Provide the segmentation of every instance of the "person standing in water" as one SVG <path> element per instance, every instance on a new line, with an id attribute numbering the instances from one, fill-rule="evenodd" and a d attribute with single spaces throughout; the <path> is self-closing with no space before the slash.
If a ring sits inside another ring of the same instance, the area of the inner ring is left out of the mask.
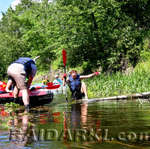
<path id="1" fill-rule="evenodd" d="M 71 93 L 72 99 L 77 99 L 75 100 L 79 99 L 83 99 L 81 98 L 85 97 L 85 100 L 89 100 L 88 99 L 87 91 L 85 83 L 83 81 L 81 82 L 82 79 L 92 78 L 91 77 L 99 75 L 99 72 L 95 72 L 91 74 L 87 75 L 79 75 L 76 70 L 72 70 L 70 73 L 68 78 L 66 79 L 62 79 L 64 80 L 64 84 L 63 82 L 64 86 L 66 81 L 70 89 Z M 63 76 L 66 77 L 66 76 L 67 75 Z"/>

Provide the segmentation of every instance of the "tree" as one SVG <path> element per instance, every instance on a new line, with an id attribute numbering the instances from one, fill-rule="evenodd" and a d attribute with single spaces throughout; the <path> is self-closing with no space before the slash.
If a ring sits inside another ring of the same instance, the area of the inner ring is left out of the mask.
<path id="1" fill-rule="evenodd" d="M 91 69 L 96 68 L 100 66 L 102 67 L 104 71 L 117 71 L 122 69 L 122 61 L 126 61 L 130 64 L 134 66 L 137 62 L 139 58 L 139 51 L 142 50 L 140 44 L 141 46 L 141 41 L 140 31 L 136 27 L 134 20 L 124 13 L 121 8 L 123 3 L 114 0 L 112 1 L 108 0 L 104 1 L 98 0 L 99 1 L 83 0 L 70 1 L 66 0 L 57 0 L 55 9 L 57 10 L 55 20 L 54 20 L 60 35 L 58 38 L 59 42 L 58 45 L 59 47 L 63 47 L 68 50 L 68 56 L 69 54 L 68 62 L 71 67 L 77 67 L 75 66 L 86 64 L 85 68 L 87 71 L 91 71 Z"/>

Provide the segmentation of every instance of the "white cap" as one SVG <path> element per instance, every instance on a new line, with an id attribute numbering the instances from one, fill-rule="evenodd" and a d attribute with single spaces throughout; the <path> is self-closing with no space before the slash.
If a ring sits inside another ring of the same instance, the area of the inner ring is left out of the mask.
<path id="1" fill-rule="evenodd" d="M 60 76 L 57 74 L 56 73 L 55 78 L 58 78 Z"/>

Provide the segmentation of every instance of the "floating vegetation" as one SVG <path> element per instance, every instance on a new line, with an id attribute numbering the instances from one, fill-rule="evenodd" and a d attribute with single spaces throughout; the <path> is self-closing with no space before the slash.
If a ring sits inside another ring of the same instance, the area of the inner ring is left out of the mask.
<path id="1" fill-rule="evenodd" d="M 12 112 L 13 110 L 13 112 L 21 108 L 21 106 L 20 105 L 13 102 L 9 102 L 11 103 L 7 103 L 3 106 L 5 107 L 5 111 L 10 112 Z"/>

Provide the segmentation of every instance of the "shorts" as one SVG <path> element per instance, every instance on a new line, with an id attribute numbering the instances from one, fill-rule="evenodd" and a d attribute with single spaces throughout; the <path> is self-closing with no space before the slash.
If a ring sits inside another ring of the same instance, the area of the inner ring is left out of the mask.
<path id="1" fill-rule="evenodd" d="M 21 89 L 19 90 L 27 89 L 26 78 L 26 73 L 24 69 L 24 65 L 16 63 L 12 63 L 14 64 L 11 64 L 8 68 L 7 72 L 8 76 L 12 77 L 16 83 L 17 88 Z"/>
<path id="2" fill-rule="evenodd" d="M 72 99 L 79 100 L 77 99 L 81 99 L 86 95 L 80 91 L 75 91 L 73 92 L 72 93 L 72 97 L 71 95 Z"/>

